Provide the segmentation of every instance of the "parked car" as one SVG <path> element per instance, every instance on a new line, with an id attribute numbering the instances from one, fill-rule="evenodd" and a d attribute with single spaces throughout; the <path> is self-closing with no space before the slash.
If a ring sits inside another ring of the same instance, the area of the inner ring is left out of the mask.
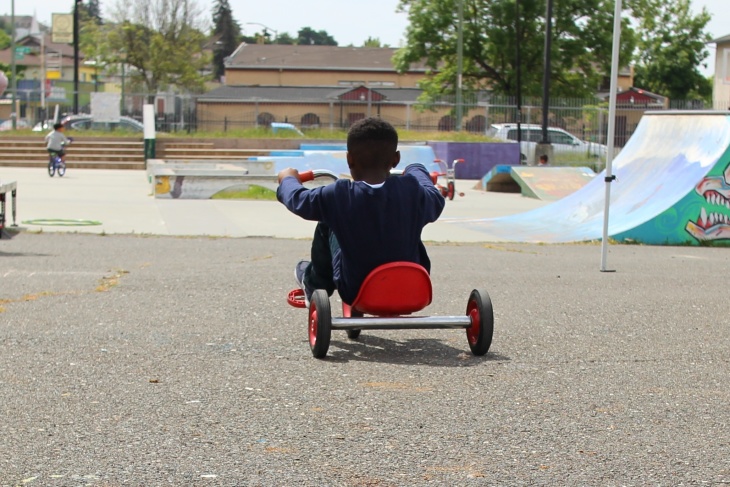
<path id="1" fill-rule="evenodd" d="M 606 145 L 581 140 L 563 129 L 555 127 L 548 127 L 548 140 L 552 145 L 554 155 L 558 157 L 564 154 L 570 154 L 583 155 L 589 158 L 596 158 L 605 159 L 607 152 Z M 538 142 L 542 141 L 542 126 L 535 124 L 521 124 L 520 128 L 521 134 L 521 158 L 524 163 L 531 163 L 535 161 L 535 150 Z M 493 124 L 488 134 L 495 138 L 506 141 L 517 142 L 517 123 L 508 123 L 506 124 Z"/>
<path id="2" fill-rule="evenodd" d="M 109 131 L 118 130 L 132 132 L 143 132 L 144 126 L 142 123 L 132 118 L 124 116 L 120 117 L 119 122 L 95 122 L 92 115 L 80 114 L 82 115 L 70 115 L 61 119 L 60 123 L 62 123 L 67 131 L 79 131 L 88 130 Z"/>
<path id="3" fill-rule="evenodd" d="M 31 128 L 31 124 L 27 120 L 23 119 L 18 119 L 16 122 L 16 130 L 27 130 Z M 13 130 L 12 119 L 3 121 L 0 125 L 0 131 L 9 131 Z"/>

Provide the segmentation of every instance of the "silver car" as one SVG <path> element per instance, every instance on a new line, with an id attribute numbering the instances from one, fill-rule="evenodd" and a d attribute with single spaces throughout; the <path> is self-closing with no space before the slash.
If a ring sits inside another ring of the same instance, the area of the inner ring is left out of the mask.
<path id="1" fill-rule="evenodd" d="M 591 159 L 598 159 L 605 160 L 607 152 L 607 145 L 584 141 L 564 130 L 556 127 L 548 127 L 548 140 L 552 145 L 555 156 L 566 154 L 573 154 Z M 538 143 L 542 141 L 542 126 L 535 124 L 521 124 L 520 128 L 521 134 L 521 158 L 523 162 L 530 163 L 535 160 L 535 150 Z M 507 123 L 505 124 L 493 124 L 488 134 L 497 139 L 513 142 L 517 142 L 517 123 Z"/>

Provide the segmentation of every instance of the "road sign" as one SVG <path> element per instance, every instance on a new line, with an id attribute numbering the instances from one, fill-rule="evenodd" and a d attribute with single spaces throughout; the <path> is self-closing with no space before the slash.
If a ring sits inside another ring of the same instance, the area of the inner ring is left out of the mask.
<path id="1" fill-rule="evenodd" d="M 73 42 L 73 14 L 52 13 L 52 42 L 56 43 L 69 44 Z"/>
<path id="2" fill-rule="evenodd" d="M 20 60 L 24 59 L 25 55 L 30 53 L 31 52 L 31 48 L 27 46 L 17 46 L 15 49 L 15 59 Z"/>

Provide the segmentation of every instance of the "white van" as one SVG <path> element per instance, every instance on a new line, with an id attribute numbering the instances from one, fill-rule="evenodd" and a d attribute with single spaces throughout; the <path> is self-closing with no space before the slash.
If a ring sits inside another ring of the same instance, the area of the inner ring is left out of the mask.
<path id="1" fill-rule="evenodd" d="M 590 159 L 598 159 L 605 160 L 607 152 L 607 146 L 581 140 L 563 129 L 554 127 L 548 127 L 548 140 L 552 145 L 554 154 L 558 159 L 561 154 L 570 154 L 583 155 Z M 521 159 L 523 163 L 532 164 L 535 160 L 535 150 L 538 142 L 542 141 L 542 126 L 535 124 L 520 124 L 521 136 Z M 506 124 L 492 124 L 488 135 L 501 140 L 517 142 L 517 123 L 508 123 Z"/>

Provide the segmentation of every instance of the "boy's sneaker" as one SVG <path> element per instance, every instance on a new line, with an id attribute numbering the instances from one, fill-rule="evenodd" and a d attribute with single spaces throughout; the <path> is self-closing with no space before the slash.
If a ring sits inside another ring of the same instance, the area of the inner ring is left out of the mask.
<path id="1" fill-rule="evenodd" d="M 304 290 L 305 300 L 305 304 L 308 309 L 309 307 L 311 297 L 313 293 L 313 290 L 308 288 L 306 285 L 304 277 L 305 277 L 305 272 L 310 263 L 309 261 L 303 260 L 297 263 L 295 267 L 295 279 L 300 288 Z"/>

